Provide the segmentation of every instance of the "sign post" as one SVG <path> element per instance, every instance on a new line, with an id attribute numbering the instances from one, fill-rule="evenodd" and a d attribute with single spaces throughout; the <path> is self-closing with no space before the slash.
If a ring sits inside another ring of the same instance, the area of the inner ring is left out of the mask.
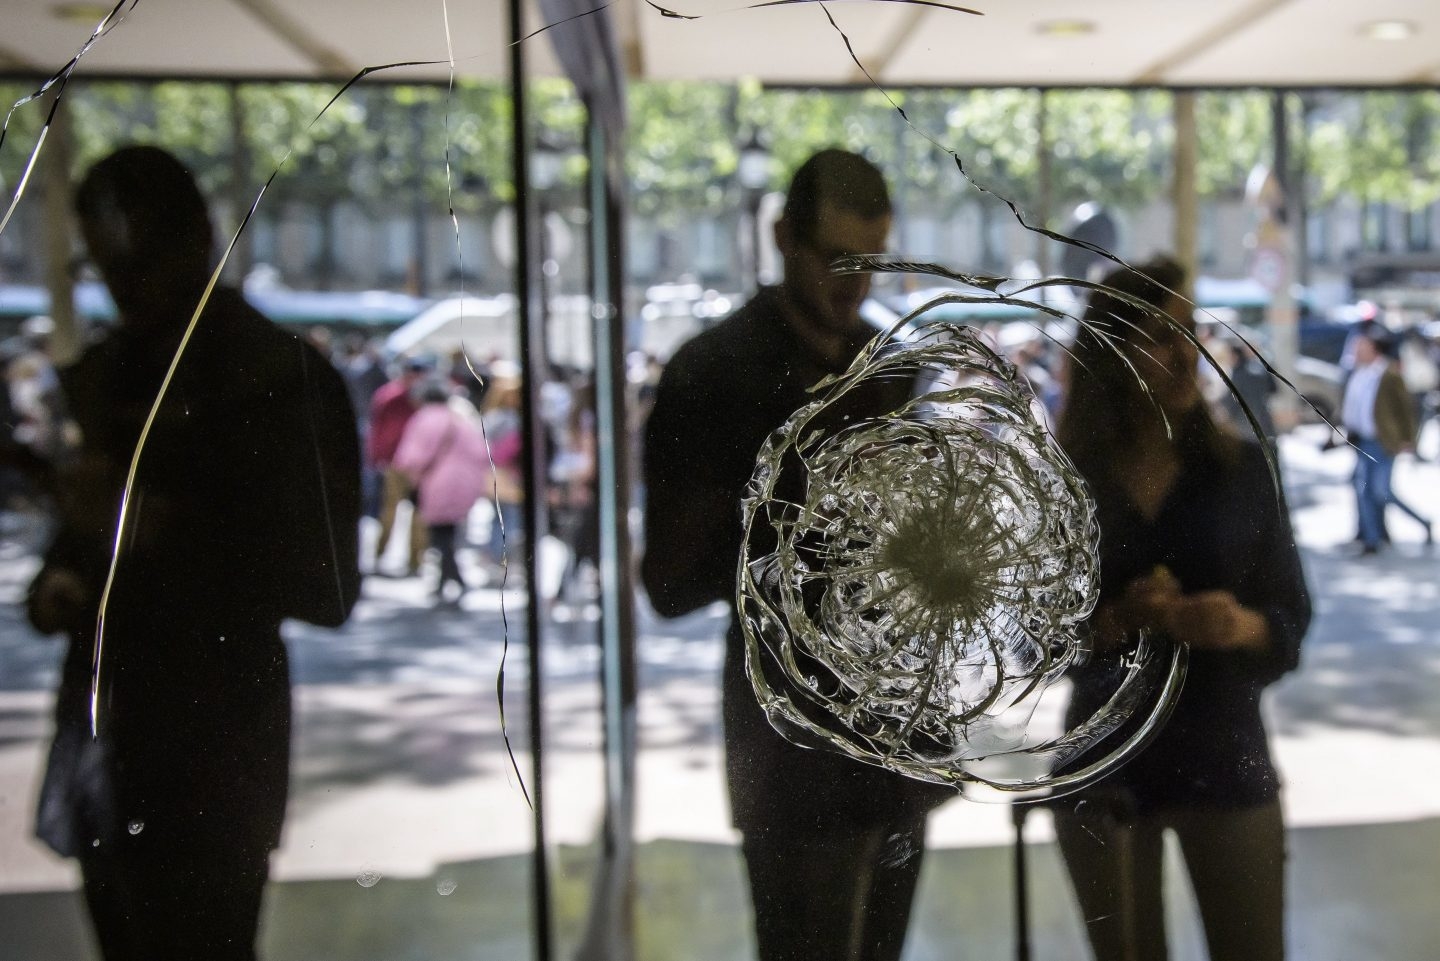
<path id="1" fill-rule="evenodd" d="M 1248 177 L 1245 198 L 1258 212 L 1255 230 L 1248 239 L 1251 250 L 1250 273 L 1270 294 L 1266 317 L 1268 340 L 1267 359 L 1280 374 L 1294 383 L 1298 350 L 1298 311 L 1291 287 L 1295 273 L 1295 254 L 1285 219 L 1286 201 L 1283 186 L 1272 170 L 1258 164 Z M 1280 390 L 1272 397 L 1272 413 L 1278 430 L 1288 431 L 1298 422 L 1299 400 L 1291 390 Z"/>

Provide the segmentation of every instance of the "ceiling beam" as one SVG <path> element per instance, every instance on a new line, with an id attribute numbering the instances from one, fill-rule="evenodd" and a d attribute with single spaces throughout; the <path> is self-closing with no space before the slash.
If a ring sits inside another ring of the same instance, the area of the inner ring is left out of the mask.
<path id="1" fill-rule="evenodd" d="M 925 8 L 916 6 L 906 10 L 899 23 L 876 56 L 866 63 L 863 69 L 857 66 L 852 69 L 850 79 L 851 83 L 865 83 L 872 77 L 876 83 L 882 82 L 894 61 L 917 33 L 922 22 L 930 12 Z"/>
<path id="2" fill-rule="evenodd" d="M 347 79 L 355 75 L 360 68 L 315 37 L 281 8 L 274 0 L 233 0 L 236 4 L 249 12 L 275 35 L 312 63 L 320 74 L 337 79 Z"/>
<path id="3" fill-rule="evenodd" d="M 1133 78 L 1134 85 L 1158 85 L 1163 83 L 1170 72 L 1204 53 L 1290 3 L 1293 0 L 1253 0 L 1248 4 L 1243 6 L 1230 16 L 1218 22 L 1208 29 L 1195 34 L 1173 51 L 1157 60 Z"/>

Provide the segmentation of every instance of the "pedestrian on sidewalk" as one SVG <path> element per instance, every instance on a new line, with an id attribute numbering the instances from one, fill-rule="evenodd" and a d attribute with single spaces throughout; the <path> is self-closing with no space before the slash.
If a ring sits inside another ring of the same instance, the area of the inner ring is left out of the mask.
<path id="1" fill-rule="evenodd" d="M 1355 370 L 1347 383 L 1342 408 L 1343 425 L 1357 453 L 1354 481 L 1362 556 L 1375 555 L 1386 538 L 1385 508 L 1392 503 L 1423 526 L 1426 544 L 1432 542 L 1431 522 L 1396 497 L 1392 484 L 1395 461 L 1401 453 L 1413 452 L 1418 428 L 1412 402 L 1395 364 L 1397 341 L 1382 325 L 1372 322 L 1362 327 L 1354 339 Z"/>
<path id="2" fill-rule="evenodd" d="M 490 486 L 489 456 L 475 410 L 468 400 L 455 396 L 450 381 L 434 376 L 419 386 L 420 407 L 408 422 L 396 450 L 393 465 L 417 491 L 417 512 L 428 528 L 429 543 L 439 554 L 439 578 L 433 594 L 440 603 L 457 602 L 467 589 L 456 555 L 456 539 L 475 504 Z M 458 589 L 453 598 L 446 591 L 451 583 Z"/>
<path id="3" fill-rule="evenodd" d="M 388 546 L 400 504 L 408 501 L 412 506 L 411 519 L 408 532 L 407 563 L 404 573 L 412 577 L 418 575 L 426 546 L 424 524 L 414 506 L 414 489 L 406 475 L 393 464 L 396 449 L 408 423 L 420 405 L 416 392 L 424 379 L 433 373 L 434 365 L 429 357 L 405 358 L 400 374 L 375 391 L 370 403 L 367 454 L 371 468 L 380 474 L 379 530 L 374 553 L 374 569 L 378 574 L 380 562 Z"/>
<path id="4" fill-rule="evenodd" d="M 494 570 L 503 572 L 513 559 L 526 557 L 526 533 L 524 527 L 524 483 L 525 443 L 521 420 L 521 382 L 518 367 L 507 361 L 496 361 L 491 364 L 492 379 L 482 407 L 482 422 L 491 451 L 495 513 L 485 547 L 485 557 Z"/>

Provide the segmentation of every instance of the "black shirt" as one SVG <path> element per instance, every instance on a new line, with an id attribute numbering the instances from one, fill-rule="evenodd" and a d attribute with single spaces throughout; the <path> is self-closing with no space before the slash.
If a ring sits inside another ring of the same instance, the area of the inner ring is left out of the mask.
<path id="1" fill-rule="evenodd" d="M 858 328 L 840 365 L 828 364 L 805 347 L 785 321 L 781 291 L 767 287 L 733 316 L 685 344 L 665 369 L 646 431 L 645 474 L 647 489 L 645 583 L 656 610 L 673 617 L 720 599 L 733 607 L 723 675 L 727 767 L 734 824 L 744 831 L 775 827 L 792 833 L 835 833 L 919 815 L 955 792 L 917 781 L 833 753 L 796 747 L 771 728 L 758 704 L 744 668 L 745 641 L 733 614 L 742 537 L 741 504 L 765 439 L 813 396 L 808 390 L 825 375 L 842 371 L 870 338 L 872 331 Z"/>
<path id="2" fill-rule="evenodd" d="M 1120 595 L 1129 583 L 1165 565 L 1186 593 L 1214 590 L 1232 591 L 1241 605 L 1261 612 L 1269 624 L 1269 651 L 1191 651 L 1188 672 L 1173 715 L 1152 744 L 1105 783 L 1129 789 L 1140 809 L 1184 803 L 1239 807 L 1266 802 L 1277 797 L 1278 782 L 1260 712 L 1262 689 L 1298 665 L 1300 643 L 1310 621 L 1310 602 L 1286 507 L 1276 491 L 1264 454 L 1258 444 L 1241 443 L 1233 461 L 1193 450 L 1186 454 L 1182 472 L 1153 519 L 1146 518 L 1113 480 L 1103 475 L 1090 478 L 1101 532 L 1101 604 Z M 1078 671 L 1066 721 L 1073 727 L 1100 708 L 1120 679 L 1101 657 L 1091 666 Z M 1097 758 L 1131 730 L 1128 726 L 1097 746 L 1087 760 Z"/>

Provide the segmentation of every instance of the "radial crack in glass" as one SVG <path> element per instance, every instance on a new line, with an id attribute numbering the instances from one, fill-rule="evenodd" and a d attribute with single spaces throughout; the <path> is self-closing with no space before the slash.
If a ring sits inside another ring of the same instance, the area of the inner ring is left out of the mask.
<path id="1" fill-rule="evenodd" d="M 1013 795 L 1069 793 L 1105 776 L 1138 752 L 1161 727 L 1184 681 L 1185 648 L 1148 633 L 1123 658 L 1120 682 L 1104 707 L 1078 727 L 1037 742 L 1027 722 L 1042 694 L 1092 654 L 1084 626 L 1098 595 L 1098 529 L 1086 484 L 1042 423 L 1026 380 L 967 326 L 920 323 L 925 306 L 896 327 L 917 333 L 876 337 L 846 372 L 817 384 L 814 399 L 771 436 L 760 454 L 744 506 L 745 537 L 736 585 L 749 675 L 759 702 L 776 731 L 800 746 L 832 750 L 919 780 L 950 784 L 978 783 Z M 855 397 L 881 384 L 914 386 L 891 395 L 904 399 L 856 414 Z M 1092 749 L 1134 718 L 1140 720 L 1128 737 L 1096 758 Z"/>

